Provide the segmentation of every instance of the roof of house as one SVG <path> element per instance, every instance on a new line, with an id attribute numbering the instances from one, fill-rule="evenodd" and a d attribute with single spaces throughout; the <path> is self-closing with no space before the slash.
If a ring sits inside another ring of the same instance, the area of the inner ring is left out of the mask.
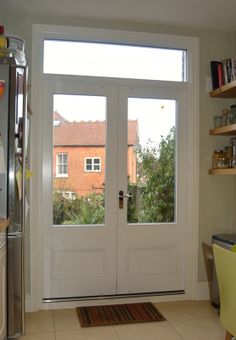
<path id="1" fill-rule="evenodd" d="M 54 122 L 57 121 L 61 123 L 69 123 L 69 121 L 67 120 L 56 111 L 54 111 L 53 114 L 53 118 Z"/>
<path id="2" fill-rule="evenodd" d="M 53 113 L 56 121 L 60 120 L 60 124 L 59 125 L 55 125 L 53 130 L 54 134 L 54 146 L 105 146 L 105 121 L 90 121 L 70 122 L 66 121 L 66 120 L 57 113 Z M 133 145 L 137 144 L 138 140 L 138 124 L 137 120 L 129 120 L 128 123 L 128 145 Z M 63 118 L 61 120 L 59 118 Z"/>

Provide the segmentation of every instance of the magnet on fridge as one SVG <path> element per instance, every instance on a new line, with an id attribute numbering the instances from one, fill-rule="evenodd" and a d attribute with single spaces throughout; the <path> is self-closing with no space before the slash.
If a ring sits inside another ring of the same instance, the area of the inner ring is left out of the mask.
<path id="1" fill-rule="evenodd" d="M 28 169 L 26 169 L 26 179 L 30 179 L 33 175 L 32 171 L 31 171 Z"/>
<path id="2" fill-rule="evenodd" d="M 3 96 L 5 88 L 5 80 L 0 80 L 0 98 Z"/>

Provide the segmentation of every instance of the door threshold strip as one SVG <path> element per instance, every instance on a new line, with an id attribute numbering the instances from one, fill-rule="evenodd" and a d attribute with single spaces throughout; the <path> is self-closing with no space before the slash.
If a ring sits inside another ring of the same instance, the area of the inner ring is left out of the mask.
<path id="1" fill-rule="evenodd" d="M 77 301 L 79 301 L 99 300 L 99 299 L 103 300 L 107 299 L 107 300 L 111 299 L 130 298 L 158 296 L 172 295 L 176 295 L 185 294 L 185 290 L 179 290 L 177 291 L 161 291 L 163 292 L 139 293 L 120 294 L 110 295 L 89 296 L 79 297 L 63 297 L 57 298 L 59 297 L 47 298 L 43 298 L 43 303 L 66 302 Z"/>

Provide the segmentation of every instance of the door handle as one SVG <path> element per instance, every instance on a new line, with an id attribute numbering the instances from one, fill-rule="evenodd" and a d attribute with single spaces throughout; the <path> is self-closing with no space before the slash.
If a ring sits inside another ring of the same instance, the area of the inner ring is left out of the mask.
<path id="1" fill-rule="evenodd" d="M 123 190 L 120 190 L 119 193 L 118 198 L 119 196 L 119 208 L 122 209 L 123 209 L 124 202 L 124 198 L 128 198 L 127 199 L 134 197 L 133 196 L 127 193 L 125 196 Z"/>

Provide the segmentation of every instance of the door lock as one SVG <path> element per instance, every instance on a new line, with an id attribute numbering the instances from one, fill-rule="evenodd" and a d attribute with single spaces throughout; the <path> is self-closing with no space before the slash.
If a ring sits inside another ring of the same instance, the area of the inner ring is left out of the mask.
<path id="1" fill-rule="evenodd" d="M 132 198 L 133 196 L 129 194 L 124 195 L 124 194 L 123 190 L 120 190 L 119 193 L 118 198 L 119 196 L 119 209 L 123 209 L 124 202 L 124 198 Z"/>

